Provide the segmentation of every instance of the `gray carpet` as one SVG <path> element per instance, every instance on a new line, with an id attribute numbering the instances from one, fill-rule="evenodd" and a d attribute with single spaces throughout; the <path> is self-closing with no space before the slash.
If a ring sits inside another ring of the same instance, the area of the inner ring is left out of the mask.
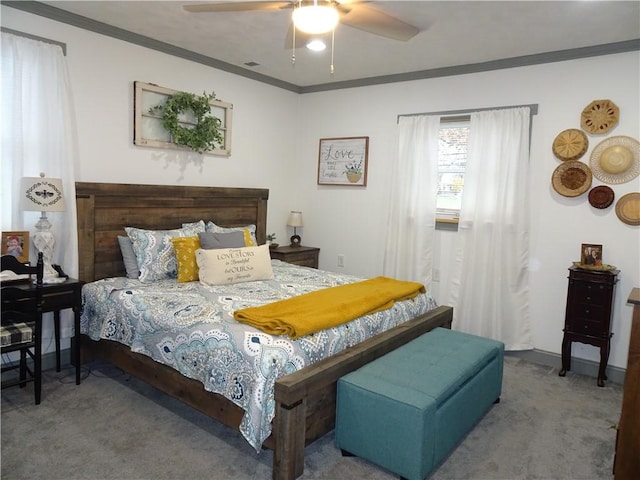
<path id="1" fill-rule="evenodd" d="M 34 406 L 32 386 L 2 390 L 1 433 L 1 478 L 9 479 L 271 479 L 272 452 L 266 450 L 257 455 L 237 432 L 222 426 L 191 409 L 105 364 L 93 363 L 81 386 L 76 386 L 72 369 L 46 372 L 41 406 Z M 564 378 L 558 377 L 557 370 L 506 356 L 502 398 L 432 476 L 432 480 L 471 479 L 610 479 L 614 457 L 615 427 L 620 413 L 622 387 L 609 382 L 605 388 L 597 388 L 595 379 L 570 373 Z M 334 446 L 332 432 L 307 448 L 303 479 L 391 479 L 396 477 L 361 459 L 342 456 Z"/>

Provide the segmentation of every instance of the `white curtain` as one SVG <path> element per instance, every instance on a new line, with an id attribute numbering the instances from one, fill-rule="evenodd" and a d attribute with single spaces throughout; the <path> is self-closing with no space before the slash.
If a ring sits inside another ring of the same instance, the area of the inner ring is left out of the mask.
<path id="1" fill-rule="evenodd" d="M 52 212 L 48 214 L 56 240 L 53 263 L 60 264 L 68 275 L 77 278 L 78 270 L 77 227 L 75 201 L 75 174 L 77 163 L 77 136 L 70 82 L 65 58 L 61 46 L 2 32 L 1 43 L 1 79 L 2 191 L 1 223 L 3 231 L 21 230 L 33 232 L 40 212 L 23 212 L 19 209 L 17 192 L 22 176 L 37 177 L 42 171 L 49 177 L 62 179 L 66 210 L 62 212 Z M 71 337 L 73 328 L 72 315 L 67 311 L 62 311 L 62 337 Z M 43 335 L 45 339 L 53 337 L 51 321 L 45 321 Z M 30 251 L 31 260 L 35 261 L 37 251 L 32 247 Z M 43 350 L 49 346 L 43 343 Z"/>
<path id="2" fill-rule="evenodd" d="M 533 348 L 530 328 L 528 266 L 529 226 L 529 143 L 530 111 L 528 106 L 510 109 L 484 111 L 471 114 L 469 148 L 465 175 L 456 251 L 449 302 L 454 308 L 454 329 L 503 341 L 508 350 L 523 350 Z"/>
<path id="3" fill-rule="evenodd" d="M 438 182 L 438 155 L 440 116 L 421 116 L 400 117 L 398 127 L 398 154 L 393 172 L 388 223 L 388 229 L 383 268 L 384 275 L 405 280 L 420 281 L 429 291 L 431 286 L 436 213 L 436 194 Z"/>

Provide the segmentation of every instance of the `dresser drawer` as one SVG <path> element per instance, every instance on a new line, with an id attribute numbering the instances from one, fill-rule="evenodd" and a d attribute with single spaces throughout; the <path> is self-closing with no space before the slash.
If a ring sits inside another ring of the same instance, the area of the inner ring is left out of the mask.
<path id="1" fill-rule="evenodd" d="M 296 265 L 314 268 L 318 268 L 319 254 L 320 249 L 315 247 L 309 247 L 302 246 L 298 247 L 281 247 L 270 250 L 271 258 L 279 260 Z"/>
<path id="2" fill-rule="evenodd" d="M 581 281 L 576 281 L 574 284 L 574 288 L 572 294 L 577 302 L 588 304 L 601 305 L 607 303 L 612 287 L 610 285 L 602 283 L 589 283 Z"/>
<path id="3" fill-rule="evenodd" d="M 76 293 L 73 291 L 63 291 L 59 292 L 49 293 L 48 292 L 43 295 L 43 299 L 42 308 L 44 312 L 47 312 L 70 308 L 76 304 Z"/>
<path id="4" fill-rule="evenodd" d="M 567 329 L 572 332 L 586 335 L 603 336 L 608 336 L 609 332 L 609 322 L 607 318 L 602 316 L 602 312 L 598 315 L 595 311 L 590 310 L 585 317 L 577 314 L 570 319 L 567 323 Z"/>
<path id="5" fill-rule="evenodd" d="M 292 264 L 309 267 L 313 268 L 317 268 L 317 260 L 306 258 L 302 258 L 304 259 L 292 260 L 287 260 L 287 262 Z"/>

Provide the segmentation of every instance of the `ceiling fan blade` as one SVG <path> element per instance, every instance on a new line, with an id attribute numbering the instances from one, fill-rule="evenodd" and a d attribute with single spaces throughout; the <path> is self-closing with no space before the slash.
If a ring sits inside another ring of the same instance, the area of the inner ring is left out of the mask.
<path id="1" fill-rule="evenodd" d="M 277 10 L 285 8 L 291 8 L 293 5 L 291 1 L 249 1 L 245 2 L 215 2 L 199 4 L 186 5 L 183 7 L 186 11 L 194 13 L 209 12 L 235 12 L 239 11 L 270 10 Z"/>
<path id="2" fill-rule="evenodd" d="M 364 31 L 395 40 L 406 41 L 417 35 L 420 31 L 418 28 L 378 10 L 369 7 L 359 3 L 348 5 L 352 8 L 341 16 L 340 22 L 344 24 Z"/>

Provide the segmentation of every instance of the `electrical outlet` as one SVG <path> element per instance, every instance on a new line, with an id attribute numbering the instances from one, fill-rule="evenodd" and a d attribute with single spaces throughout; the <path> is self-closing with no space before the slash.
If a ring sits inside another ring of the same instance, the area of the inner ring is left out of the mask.
<path id="1" fill-rule="evenodd" d="M 340 267 L 344 267 L 344 264 L 345 258 L 344 254 L 338 254 L 337 259 L 337 266 Z"/>

